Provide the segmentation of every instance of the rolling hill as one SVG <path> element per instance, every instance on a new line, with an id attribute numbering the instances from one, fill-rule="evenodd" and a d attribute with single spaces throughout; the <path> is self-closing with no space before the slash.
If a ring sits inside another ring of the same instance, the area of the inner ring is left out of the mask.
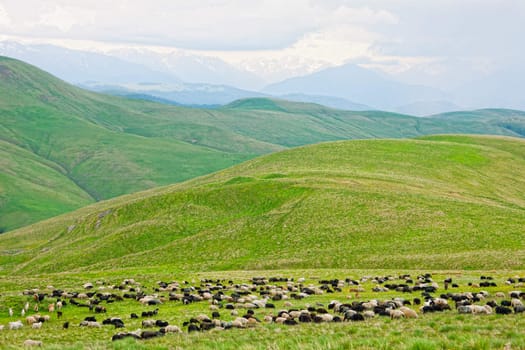
<path id="1" fill-rule="evenodd" d="M 72 210 L 93 202 L 162 185 L 183 181 L 219 170 L 263 154 L 312 143 L 347 139 L 415 137 L 428 134 L 445 133 L 469 133 L 523 136 L 524 114 L 505 110 L 491 110 L 491 118 L 470 116 L 419 118 L 397 114 L 374 111 L 357 112 L 341 111 L 314 104 L 262 98 L 240 100 L 218 109 L 187 108 L 134 99 L 128 99 L 89 92 L 70 85 L 34 67 L 19 61 L 2 57 L 0 61 L 0 140 L 2 144 L 2 169 L 0 185 L 0 231 L 6 231 Z M 484 111 L 470 112 L 477 116 Z"/>
<path id="2" fill-rule="evenodd" d="M 90 271 L 151 266 L 172 271 L 246 270 L 290 268 L 359 268 L 440 269 L 525 269 L 525 244 L 522 238 L 525 216 L 525 141 L 516 138 L 459 136 L 433 136 L 409 140 L 362 140 L 325 143 L 288 150 L 257 158 L 217 173 L 179 184 L 113 199 L 21 229 L 0 235 L 0 274 L 42 273 L 66 271 Z"/>

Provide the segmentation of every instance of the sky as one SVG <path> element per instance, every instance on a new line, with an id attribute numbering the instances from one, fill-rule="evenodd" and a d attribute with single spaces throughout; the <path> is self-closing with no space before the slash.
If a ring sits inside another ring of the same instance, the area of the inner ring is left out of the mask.
<path id="1" fill-rule="evenodd" d="M 53 43 L 71 48 L 104 52 L 125 48 L 137 48 L 148 49 L 158 53 L 179 52 L 217 57 L 237 67 L 254 73 L 271 82 L 294 75 L 308 73 L 322 68 L 351 62 L 397 76 L 400 80 L 436 86 L 460 84 L 479 75 L 490 75 L 502 70 L 524 71 L 525 47 L 522 43 L 525 32 L 525 0 L 285 0 L 150 0 L 76 1 L 54 0 L 0 0 L 0 38 L 35 43 Z"/>

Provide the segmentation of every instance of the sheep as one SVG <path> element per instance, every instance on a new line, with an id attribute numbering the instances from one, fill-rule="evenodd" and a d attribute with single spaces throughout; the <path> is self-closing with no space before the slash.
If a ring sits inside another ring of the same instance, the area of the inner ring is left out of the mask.
<path id="1" fill-rule="evenodd" d="M 37 322 L 37 319 L 33 316 L 30 316 L 26 317 L 26 323 L 29 325 L 31 325 Z"/>
<path id="2" fill-rule="evenodd" d="M 4 328 L 4 325 L 0 325 L 0 330 L 1 332 Z"/>
<path id="3" fill-rule="evenodd" d="M 514 309 L 515 308 L 519 306 L 523 306 L 523 302 L 520 299 L 514 298 L 511 301 L 511 305 Z"/>
<path id="4" fill-rule="evenodd" d="M 160 327 L 165 327 L 169 325 L 170 324 L 166 321 L 158 320 L 155 321 L 155 326 Z"/>
<path id="5" fill-rule="evenodd" d="M 81 327 L 97 328 L 101 328 L 101 327 L 100 323 L 91 321 L 82 321 L 80 324 Z"/>
<path id="6" fill-rule="evenodd" d="M 25 347 L 29 347 L 34 346 L 42 347 L 43 343 L 42 341 L 39 341 L 28 339 L 26 340 L 25 340 L 23 344 Z"/>
<path id="7" fill-rule="evenodd" d="M 38 323 L 33 323 L 32 325 L 32 329 L 41 329 L 42 325 L 42 322 L 36 322 Z"/>
<path id="8" fill-rule="evenodd" d="M 143 320 L 142 323 L 142 327 L 147 328 L 155 327 L 155 322 L 156 324 L 155 320 Z"/>
<path id="9" fill-rule="evenodd" d="M 22 328 L 23 326 L 22 322 L 20 320 L 13 322 L 9 322 L 9 329 L 12 330 L 16 330 Z"/>
<path id="10" fill-rule="evenodd" d="M 62 301 L 57 301 L 56 306 L 57 310 L 61 310 L 63 306 L 63 305 Z"/>
<path id="11" fill-rule="evenodd" d="M 458 313 L 463 314 L 469 314 L 473 312 L 472 309 L 471 305 L 462 305 L 457 308 Z"/>
<path id="12" fill-rule="evenodd" d="M 471 305 L 470 307 L 473 314 L 488 314 L 492 313 L 492 310 L 489 305 L 487 309 L 485 306 L 475 305 Z"/>
<path id="13" fill-rule="evenodd" d="M 169 325 L 164 328 L 166 334 L 167 333 L 182 333 L 182 330 L 177 326 L 173 325 Z"/>
<path id="14" fill-rule="evenodd" d="M 132 333 L 128 332 L 130 333 L 120 332 L 122 333 L 118 333 L 112 336 L 112 341 L 120 340 L 125 338 L 130 337 L 137 339 L 140 339 L 140 336 L 136 334 Z"/>
<path id="15" fill-rule="evenodd" d="M 374 311 L 370 310 L 367 310 L 363 312 L 363 317 L 366 319 L 370 319 L 375 317 L 375 315 Z"/>
<path id="16" fill-rule="evenodd" d="M 398 319 L 406 317 L 404 313 L 400 310 L 390 310 L 390 318 L 393 319 Z"/>
<path id="17" fill-rule="evenodd" d="M 12 317 L 13 317 L 13 315 L 14 313 L 12 308 L 9 308 L 8 311 L 9 316 Z"/>
<path id="18" fill-rule="evenodd" d="M 496 314 L 510 314 L 512 313 L 512 309 L 509 308 L 504 306 L 497 306 L 495 312 L 496 310 Z"/>
<path id="19" fill-rule="evenodd" d="M 27 312 L 29 309 L 29 302 L 26 302 L 24 306 L 24 310 Z"/>
<path id="20" fill-rule="evenodd" d="M 108 324 L 114 325 L 115 328 L 124 328 L 124 323 L 121 318 L 113 317 L 111 318 L 106 319 L 101 323 L 104 325 L 110 325 Z"/>
<path id="21" fill-rule="evenodd" d="M 403 313 L 406 318 L 418 318 L 418 314 L 413 310 L 407 307 L 403 306 L 404 307 L 400 307 L 399 310 L 400 311 Z"/>
<path id="22" fill-rule="evenodd" d="M 53 303 L 51 304 L 49 304 L 48 307 L 48 311 L 49 313 L 53 313 L 55 309 L 55 304 Z"/>
<path id="23" fill-rule="evenodd" d="M 158 331 L 143 331 L 140 336 L 141 339 L 148 339 L 157 337 L 165 335 L 162 332 Z"/>

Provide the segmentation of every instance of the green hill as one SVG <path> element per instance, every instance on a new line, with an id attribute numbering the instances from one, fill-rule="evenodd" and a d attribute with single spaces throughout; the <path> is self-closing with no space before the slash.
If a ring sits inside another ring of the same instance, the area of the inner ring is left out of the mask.
<path id="1" fill-rule="evenodd" d="M 415 140 L 369 140 L 326 143 L 279 152 L 252 160 L 217 173 L 179 184 L 110 200 L 0 236 L 2 274 L 34 272 L 41 273 L 49 272 L 166 266 L 169 271 L 197 271 L 296 268 L 360 268 L 437 269 L 478 269 L 525 268 L 525 244 L 522 238 L 525 217 L 525 140 L 511 138 L 456 136 L 433 136 Z"/>
<path id="2" fill-rule="evenodd" d="M 491 118 L 420 118 L 376 111 L 364 112 L 339 111 L 318 105 L 266 99 L 253 99 L 241 100 L 219 109 L 197 109 L 172 106 L 140 100 L 133 100 L 93 93 L 71 86 L 36 68 L 16 60 L 0 57 L 0 140 L 2 144 L 2 172 L 0 176 L 0 231 L 6 231 L 66 212 L 94 202 L 154 187 L 183 181 L 219 170 L 263 154 L 312 143 L 349 139 L 415 137 L 428 134 L 445 133 L 469 133 L 520 136 L 525 120 L 523 115 L 508 115 L 507 111 L 500 110 Z"/>

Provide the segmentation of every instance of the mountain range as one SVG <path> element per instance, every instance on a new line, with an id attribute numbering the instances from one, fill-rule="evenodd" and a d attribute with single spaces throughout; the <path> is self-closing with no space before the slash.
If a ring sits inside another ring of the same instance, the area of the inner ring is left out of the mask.
<path id="1" fill-rule="evenodd" d="M 14 229 L 94 202 L 145 189 L 182 181 L 210 173 L 258 156 L 292 147 L 321 142 L 347 139 L 412 137 L 440 133 L 468 133 L 525 136 L 525 112 L 509 110 L 486 110 L 440 115 L 424 118 L 377 111 L 342 111 L 315 104 L 263 98 L 241 99 L 219 108 L 190 108 L 152 102 L 141 99 L 129 99 L 90 92 L 68 84 L 37 68 L 17 60 L 1 57 L 0 62 L 0 139 L 2 146 L 2 169 L 0 185 L 0 225 L 2 231 Z"/>
<path id="2" fill-rule="evenodd" d="M 215 57 L 181 52 L 159 53 L 145 49 L 122 49 L 101 53 L 73 50 L 51 45 L 24 45 L 11 41 L 0 42 L 0 54 L 19 59 L 35 65 L 68 82 L 102 92 L 130 96 L 137 95 L 181 105 L 224 105 L 237 99 L 253 97 L 273 97 L 308 102 L 321 103 L 333 108 L 356 110 L 382 110 L 423 116 L 468 108 L 495 107 L 525 109 L 519 88 L 509 89 L 510 85 L 519 87 L 522 83 L 516 75 L 503 74 L 492 77 L 480 77 L 480 81 L 473 82 L 462 87 L 445 91 L 427 86 L 405 84 L 386 74 L 350 63 L 335 67 L 326 68 L 304 76 L 295 77 L 268 85 L 252 73 L 233 66 Z"/>

